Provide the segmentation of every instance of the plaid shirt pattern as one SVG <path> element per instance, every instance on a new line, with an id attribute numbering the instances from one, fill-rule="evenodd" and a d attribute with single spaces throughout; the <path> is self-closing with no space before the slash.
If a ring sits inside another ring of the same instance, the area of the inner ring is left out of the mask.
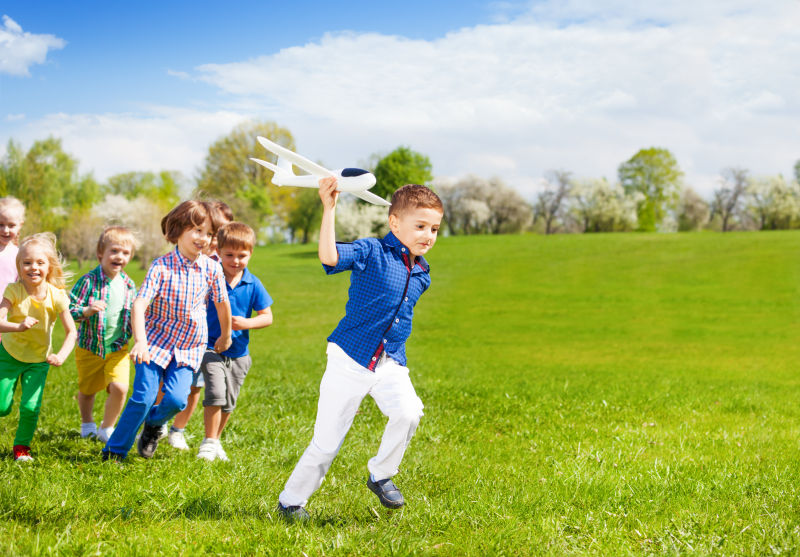
<path id="1" fill-rule="evenodd" d="M 410 251 L 391 232 L 382 239 L 371 238 L 358 240 L 352 243 L 337 243 L 338 261 L 335 267 L 322 265 L 328 275 L 348 270 L 352 273 L 345 316 L 327 339 L 339 346 L 360 365 L 373 370 L 384 353 L 400 364 L 406 365 L 405 343 L 411 332 L 413 309 L 420 296 L 430 285 L 429 265 L 422 256 L 418 258 L 416 264 L 412 264 Z"/>
<path id="2" fill-rule="evenodd" d="M 110 278 L 104 273 L 103 268 L 99 265 L 81 277 L 73 287 L 70 293 L 70 312 L 78 327 L 78 346 L 97 355 L 102 358 L 106 357 L 104 338 L 107 325 L 105 310 L 86 318 L 83 314 L 84 309 L 94 301 L 103 301 L 108 302 Z M 116 352 L 126 347 L 131 336 L 131 308 L 136 295 L 135 284 L 124 271 L 120 273 L 126 288 L 122 311 L 120 315 L 122 329 L 124 333 L 111 344 L 111 352 Z"/>
<path id="3" fill-rule="evenodd" d="M 187 366 L 198 369 L 206 346 L 208 334 L 206 319 L 206 303 L 228 301 L 224 275 L 220 264 L 202 254 L 193 262 L 183 257 L 176 248 L 169 253 L 154 260 L 137 295 L 148 302 L 145 318 L 146 335 L 151 361 L 164 369 L 174 357 L 178 366 Z"/>

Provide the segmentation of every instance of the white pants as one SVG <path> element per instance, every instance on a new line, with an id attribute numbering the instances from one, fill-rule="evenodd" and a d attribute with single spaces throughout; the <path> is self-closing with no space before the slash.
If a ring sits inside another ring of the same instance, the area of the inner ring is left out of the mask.
<path id="1" fill-rule="evenodd" d="M 328 359 L 326 370 L 320 384 L 320 394 L 313 438 L 298 462 L 279 497 L 280 503 L 285 506 L 305 505 L 309 497 L 318 489 L 341 446 L 363 398 L 368 394 L 372 396 L 382 413 L 389 417 L 377 455 L 368 461 L 368 471 L 378 480 L 389 478 L 397 473 L 400 462 L 422 416 L 423 405 L 415 391 L 409 377 L 409 369 L 388 358 L 382 358 L 373 372 L 355 362 L 336 344 L 328 343 L 327 353 Z"/>

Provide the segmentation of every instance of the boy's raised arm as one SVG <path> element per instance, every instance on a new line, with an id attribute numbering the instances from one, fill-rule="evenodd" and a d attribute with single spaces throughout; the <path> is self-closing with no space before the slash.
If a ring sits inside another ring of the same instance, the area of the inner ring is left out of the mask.
<path id="1" fill-rule="evenodd" d="M 336 191 L 337 181 L 335 177 L 328 177 L 319 180 L 319 193 L 323 206 L 323 214 L 320 227 L 320 231 L 318 253 L 320 261 L 324 264 L 334 268 L 338 262 L 338 252 L 336 248 L 335 233 L 335 208 L 339 192 Z"/>

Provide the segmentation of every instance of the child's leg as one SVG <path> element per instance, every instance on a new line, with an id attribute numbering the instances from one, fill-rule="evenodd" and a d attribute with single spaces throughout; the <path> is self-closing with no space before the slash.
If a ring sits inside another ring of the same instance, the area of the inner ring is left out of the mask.
<path id="1" fill-rule="evenodd" d="M 104 363 L 104 378 L 105 388 L 108 393 L 104 409 L 104 413 L 101 428 L 106 428 L 113 427 L 119 416 L 123 406 L 128 391 L 130 372 L 130 359 L 127 350 L 120 350 L 111 353 L 106 356 Z"/>
<path id="2" fill-rule="evenodd" d="M 134 365 L 136 369 L 132 393 L 119 420 L 117 426 L 103 451 L 126 456 L 132 445 L 139 429 L 144 421 L 145 417 L 153 406 L 164 370 L 153 362 L 149 364 L 143 363 Z"/>
<path id="3" fill-rule="evenodd" d="M 187 398 L 186 407 L 176 415 L 172 426 L 180 430 L 185 429 L 200 399 L 200 395 L 201 387 L 192 386 Z"/>
<path id="4" fill-rule="evenodd" d="M 164 372 L 163 387 L 164 395 L 160 403 L 152 407 L 147 415 L 146 424 L 152 426 L 159 426 L 167 422 L 186 407 L 193 372 L 192 368 L 184 366 L 178 366 L 173 358 Z"/>
<path id="5" fill-rule="evenodd" d="M 95 394 L 87 395 L 79 391 L 77 397 L 82 423 L 89 423 L 94 421 L 93 414 L 93 408 L 95 400 Z"/>
<path id="6" fill-rule="evenodd" d="M 21 392 L 19 423 L 15 438 L 14 445 L 30 446 L 38 421 L 42 400 L 44 386 L 50 366 L 47 362 L 26 364 L 26 368 L 20 376 Z"/>
<path id="7" fill-rule="evenodd" d="M 227 423 L 231 415 L 231 412 L 220 411 L 220 418 L 218 427 L 217 432 L 217 438 L 221 438 L 221 434 Z"/>
<path id="8" fill-rule="evenodd" d="M 0 345 L 0 417 L 8 415 L 11 412 L 14 392 L 20 375 L 23 369 L 20 363 L 11 357 Z"/>
<path id="9" fill-rule="evenodd" d="M 423 405 L 416 393 L 410 380 L 408 368 L 398 364 L 390 359 L 388 359 L 375 370 L 377 381 L 370 392 L 382 413 L 389 418 L 377 455 L 369 460 L 368 469 L 376 481 L 389 478 L 397 474 L 400 462 L 422 416 Z"/>
<path id="10" fill-rule="evenodd" d="M 361 402 L 369 390 L 374 380 L 372 372 L 357 364 L 335 345 L 329 345 L 327 366 L 320 385 L 320 394 L 313 438 L 298 462 L 279 497 L 279 501 L 284 507 L 300 505 L 304 507 L 308 499 L 320 486 L 350 427 Z"/>
<path id="11" fill-rule="evenodd" d="M 103 420 L 102 419 L 101 428 L 113 427 L 120 415 L 128 390 L 128 384 L 124 384 L 113 382 L 107 386 L 108 396 L 105 404 Z"/>

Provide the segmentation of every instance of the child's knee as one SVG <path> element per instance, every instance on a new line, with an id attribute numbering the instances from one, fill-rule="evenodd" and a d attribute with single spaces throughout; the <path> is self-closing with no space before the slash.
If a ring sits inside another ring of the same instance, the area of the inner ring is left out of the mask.
<path id="1" fill-rule="evenodd" d="M 107 387 L 107 391 L 109 395 L 116 396 L 125 396 L 128 391 L 128 386 L 129 385 L 115 382 L 111 382 Z"/>
<path id="2" fill-rule="evenodd" d="M 6 416 L 11 413 L 12 405 L 11 401 L 10 401 L 6 404 L 4 404 L 0 405 L 0 417 L 2 417 Z"/>

